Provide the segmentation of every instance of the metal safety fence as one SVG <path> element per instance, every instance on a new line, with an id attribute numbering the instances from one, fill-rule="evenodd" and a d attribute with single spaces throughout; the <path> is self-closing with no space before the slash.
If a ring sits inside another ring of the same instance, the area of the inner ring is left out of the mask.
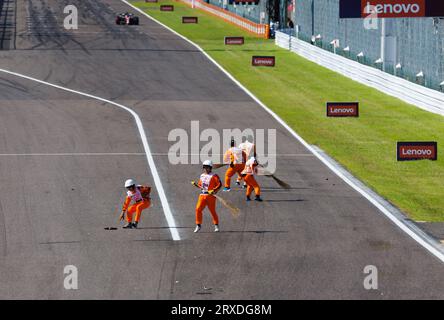
<path id="1" fill-rule="evenodd" d="M 337 54 L 384 71 L 397 76 L 433 89 L 444 91 L 444 19 L 438 18 L 409 18 L 387 19 L 376 19 L 376 23 L 370 26 L 362 19 L 339 19 L 339 0 L 295 0 L 295 9 L 293 15 L 294 29 L 284 31 L 290 33 L 300 39 Z M 384 27 L 390 27 L 389 37 L 393 44 L 394 49 L 392 61 L 381 61 L 382 31 Z"/>

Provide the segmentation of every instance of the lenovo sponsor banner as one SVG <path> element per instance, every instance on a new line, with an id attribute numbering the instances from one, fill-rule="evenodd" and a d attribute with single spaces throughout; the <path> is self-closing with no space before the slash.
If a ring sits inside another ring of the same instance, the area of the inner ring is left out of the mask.
<path id="1" fill-rule="evenodd" d="M 327 117 L 359 117 L 359 103 L 357 102 L 327 102 Z"/>
<path id="2" fill-rule="evenodd" d="M 425 159 L 437 161 L 437 142 L 397 142 L 397 161 L 404 161 L 421 160 Z"/>
<path id="3" fill-rule="evenodd" d="M 160 5 L 160 11 L 174 11 L 174 6 L 172 5 Z"/>
<path id="4" fill-rule="evenodd" d="M 340 18 L 364 18 L 370 16 L 371 14 L 373 18 L 376 14 L 378 18 L 394 18 L 417 17 L 444 17 L 444 0 L 340 0 Z"/>
<path id="5" fill-rule="evenodd" d="M 244 37 L 225 37 L 224 39 L 225 45 L 243 45 L 244 43 Z"/>
<path id="6" fill-rule="evenodd" d="M 182 17 L 182 23 L 198 23 L 198 17 Z"/>
<path id="7" fill-rule="evenodd" d="M 252 65 L 255 66 L 263 66 L 274 67 L 275 65 L 275 57 L 273 56 L 253 56 L 252 59 Z"/>

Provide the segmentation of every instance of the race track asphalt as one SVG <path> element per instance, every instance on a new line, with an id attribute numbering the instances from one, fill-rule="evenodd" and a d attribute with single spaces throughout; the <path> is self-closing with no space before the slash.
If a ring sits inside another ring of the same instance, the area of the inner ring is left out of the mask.
<path id="1" fill-rule="evenodd" d="M 113 105 L 2 73 L 0 79 L 0 299 L 326 299 L 342 298 L 363 299 L 444 298 L 444 269 L 442 263 L 400 230 L 365 199 L 338 178 L 194 47 L 146 17 L 140 17 L 141 26 L 116 26 L 113 19 L 116 13 L 132 10 L 118 0 L 17 0 L 14 14 L 9 15 L 15 26 L 5 50 L 0 51 L 0 68 L 9 70 L 117 102 L 133 109 L 141 118 L 181 240 L 173 241 L 158 194 L 154 189 L 152 207 L 144 212 L 139 230 L 105 231 L 104 227 L 119 226 L 117 219 L 124 196 L 123 181 L 131 176 L 141 183 L 154 184 L 134 120 L 129 113 Z M 198 193 L 188 182 L 199 177 L 200 165 L 171 165 L 166 154 L 173 143 L 168 141 L 170 131 L 180 127 L 190 132 L 190 121 L 200 121 L 200 129 L 213 128 L 219 131 L 232 128 L 275 129 L 277 133 L 277 175 L 292 185 L 292 190 L 282 190 L 271 178 L 258 177 L 263 189 L 264 203 L 245 203 L 243 191 L 237 188 L 228 194 L 221 194 L 243 210 L 238 219 L 233 219 L 225 208 L 218 204 L 222 232 L 213 234 L 209 215 L 206 211 L 202 233 L 194 234 L 194 209 Z M 63 8 L 70 3 L 79 8 L 79 30 L 69 32 L 63 28 Z M 77 266 L 79 274 L 79 290 L 65 290 L 63 270 L 66 265 Z M 363 285 L 366 265 L 375 265 L 379 272 L 379 290 L 366 290 Z"/>

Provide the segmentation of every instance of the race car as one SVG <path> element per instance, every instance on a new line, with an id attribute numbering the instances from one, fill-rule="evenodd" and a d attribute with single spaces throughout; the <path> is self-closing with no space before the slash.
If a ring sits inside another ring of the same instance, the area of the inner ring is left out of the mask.
<path id="1" fill-rule="evenodd" d="M 122 13 L 116 16 L 116 24 L 119 25 L 139 25 L 139 18 L 133 14 L 126 12 L 127 13 Z"/>

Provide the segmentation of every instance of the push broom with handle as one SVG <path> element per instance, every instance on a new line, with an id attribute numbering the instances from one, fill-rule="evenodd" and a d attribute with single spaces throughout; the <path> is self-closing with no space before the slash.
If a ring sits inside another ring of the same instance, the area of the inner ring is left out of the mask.
<path id="1" fill-rule="evenodd" d="M 238 217 L 240 213 L 240 209 L 235 206 L 227 200 L 226 200 L 214 193 L 212 195 L 216 197 L 230 212 L 234 218 L 236 218 Z M 192 181 L 192 185 L 202 190 L 202 189 L 196 182 Z"/>

